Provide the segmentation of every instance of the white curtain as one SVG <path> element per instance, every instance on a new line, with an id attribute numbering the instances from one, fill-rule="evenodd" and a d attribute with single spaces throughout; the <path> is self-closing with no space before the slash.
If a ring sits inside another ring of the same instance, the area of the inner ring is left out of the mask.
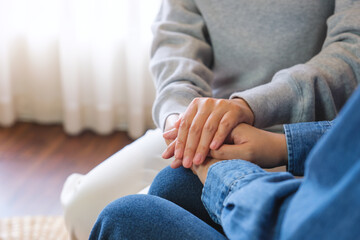
<path id="1" fill-rule="evenodd" d="M 154 99 L 154 89 L 148 69 L 150 46 L 152 36 L 150 26 L 159 7 L 160 0 L 0 0 L 0 125 L 7 126 L 12 124 L 17 120 L 33 121 L 41 123 L 63 123 L 65 131 L 70 134 L 76 134 L 85 129 L 91 129 L 101 134 L 107 134 L 116 129 L 127 130 L 130 136 L 135 138 L 143 134 L 146 129 L 153 126 L 150 109 Z"/>

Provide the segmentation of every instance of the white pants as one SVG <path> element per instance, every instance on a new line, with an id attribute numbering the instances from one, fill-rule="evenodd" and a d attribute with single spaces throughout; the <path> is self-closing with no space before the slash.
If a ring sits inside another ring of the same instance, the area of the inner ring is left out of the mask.
<path id="1" fill-rule="evenodd" d="M 64 209 L 65 222 L 72 239 L 84 240 L 88 238 L 93 225 L 102 209 L 109 203 L 118 198 L 127 195 L 137 193 L 150 185 L 152 181 L 158 172 L 169 164 L 171 160 L 165 160 L 161 158 L 161 153 L 165 150 L 166 146 L 160 129 L 149 130 L 145 135 L 124 148 L 109 158 L 85 175 L 77 174 L 73 174 L 69 176 L 64 185 L 61 195 L 61 202 Z"/>

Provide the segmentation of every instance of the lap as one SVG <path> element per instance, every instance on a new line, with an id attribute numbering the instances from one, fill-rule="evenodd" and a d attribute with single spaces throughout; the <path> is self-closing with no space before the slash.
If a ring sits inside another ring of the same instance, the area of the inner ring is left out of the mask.
<path id="1" fill-rule="evenodd" d="M 100 215 L 92 231 L 90 239 L 180 239 L 218 239 L 216 240 L 226 239 L 226 237 L 188 211 L 171 202 L 156 196 L 146 195 L 131 195 L 119 199 L 113 202 L 104 209 Z"/>
<path id="2" fill-rule="evenodd" d="M 169 168 L 171 167 L 166 167 L 156 176 L 150 188 L 149 193 L 150 195 L 154 195 L 163 198 L 172 202 L 190 212 L 216 229 L 221 232 L 223 231 L 221 226 L 215 223 L 210 217 L 202 202 L 201 198 L 203 186 L 197 176 L 193 174 L 192 170 L 181 167 L 176 169 Z"/>

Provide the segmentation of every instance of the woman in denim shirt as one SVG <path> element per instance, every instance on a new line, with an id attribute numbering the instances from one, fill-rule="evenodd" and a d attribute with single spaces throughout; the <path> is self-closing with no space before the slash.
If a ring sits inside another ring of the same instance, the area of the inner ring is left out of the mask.
<path id="1" fill-rule="evenodd" d="M 204 164 L 191 168 L 197 177 L 188 169 L 182 168 L 174 169 L 166 168 L 156 178 L 148 195 L 134 195 L 121 198 L 108 205 L 100 215 L 92 231 L 90 239 L 357 239 L 360 234 L 359 224 L 360 218 L 360 132 L 358 127 L 360 123 L 360 112 L 357 108 L 360 104 L 360 88 L 355 93 L 345 106 L 337 119 L 333 122 L 325 122 L 303 123 L 284 125 L 285 135 L 265 132 L 246 125 L 239 125 L 230 137 L 234 144 L 211 154 L 225 157 L 244 154 L 244 146 L 259 152 L 257 156 L 253 154 L 249 155 L 256 164 L 242 160 L 223 160 L 208 159 Z M 288 172 L 266 172 L 261 167 L 272 167 L 282 163 L 285 152 L 287 156 Z M 292 175 L 304 175 L 304 179 L 298 179 Z M 251 145 L 260 147 L 255 150 Z M 257 137 L 257 144 L 252 144 Z M 242 136 L 236 136 L 240 131 Z"/>

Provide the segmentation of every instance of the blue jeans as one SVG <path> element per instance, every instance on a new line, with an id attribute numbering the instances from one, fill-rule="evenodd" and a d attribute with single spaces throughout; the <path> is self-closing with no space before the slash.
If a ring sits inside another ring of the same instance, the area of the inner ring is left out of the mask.
<path id="1" fill-rule="evenodd" d="M 127 239 L 131 240 L 144 239 L 198 239 L 221 240 L 226 238 L 212 227 L 186 210 L 169 201 L 153 195 L 139 195 L 141 194 L 123 197 L 109 204 L 101 213 L 92 231 L 89 239 L 123 240 Z"/>
<path id="2" fill-rule="evenodd" d="M 193 174 L 191 170 L 183 168 L 173 169 L 167 167 L 158 174 L 151 185 L 148 195 L 133 195 L 124 197 L 117 200 L 106 207 L 101 214 L 103 216 L 108 216 L 112 215 L 111 220 L 101 220 L 102 223 L 93 228 L 90 239 L 192 239 L 226 239 L 223 233 L 221 226 L 212 221 L 201 201 L 202 184 L 197 177 Z M 97 222 L 100 223 L 100 217 Z"/>
<path id="3" fill-rule="evenodd" d="M 169 167 L 167 167 L 158 173 L 153 182 L 149 190 L 149 194 L 152 195 L 157 196 L 172 202 L 184 209 L 188 211 L 200 219 L 214 228 L 221 233 L 223 233 L 222 227 L 211 219 L 201 200 L 203 185 L 198 178 L 191 170 L 181 167 L 177 169 L 173 169 Z"/>
<path id="4" fill-rule="evenodd" d="M 252 239 L 357 239 L 360 234 L 359 224 L 360 220 L 360 119 L 360 88 L 344 107 L 333 127 L 315 146 L 306 159 L 304 179 L 295 179 L 288 173 L 268 173 L 254 165 L 243 160 L 223 161 L 210 167 L 207 182 L 212 184 L 203 188 L 203 199 L 208 211 L 215 221 L 221 223 L 227 238 L 215 229 L 217 225 L 212 222 L 204 212 L 201 204 L 198 200 L 201 194 L 195 180 L 191 180 L 191 175 L 183 169 L 177 170 L 165 169 L 155 180 L 150 192 L 160 196 L 146 195 L 135 195 L 122 198 L 113 202 L 103 210 L 93 228 L 90 239 Z M 217 179 L 211 177 L 221 173 L 226 174 L 229 170 L 233 171 L 230 177 L 234 177 L 234 169 L 230 166 L 237 166 L 240 173 L 235 185 L 231 183 L 231 191 L 227 191 L 225 196 L 219 195 L 219 191 L 211 191 L 212 185 L 222 186 L 222 178 Z M 167 188 L 175 184 L 179 184 L 177 188 Z M 218 204 L 219 198 L 223 204 Z"/>

